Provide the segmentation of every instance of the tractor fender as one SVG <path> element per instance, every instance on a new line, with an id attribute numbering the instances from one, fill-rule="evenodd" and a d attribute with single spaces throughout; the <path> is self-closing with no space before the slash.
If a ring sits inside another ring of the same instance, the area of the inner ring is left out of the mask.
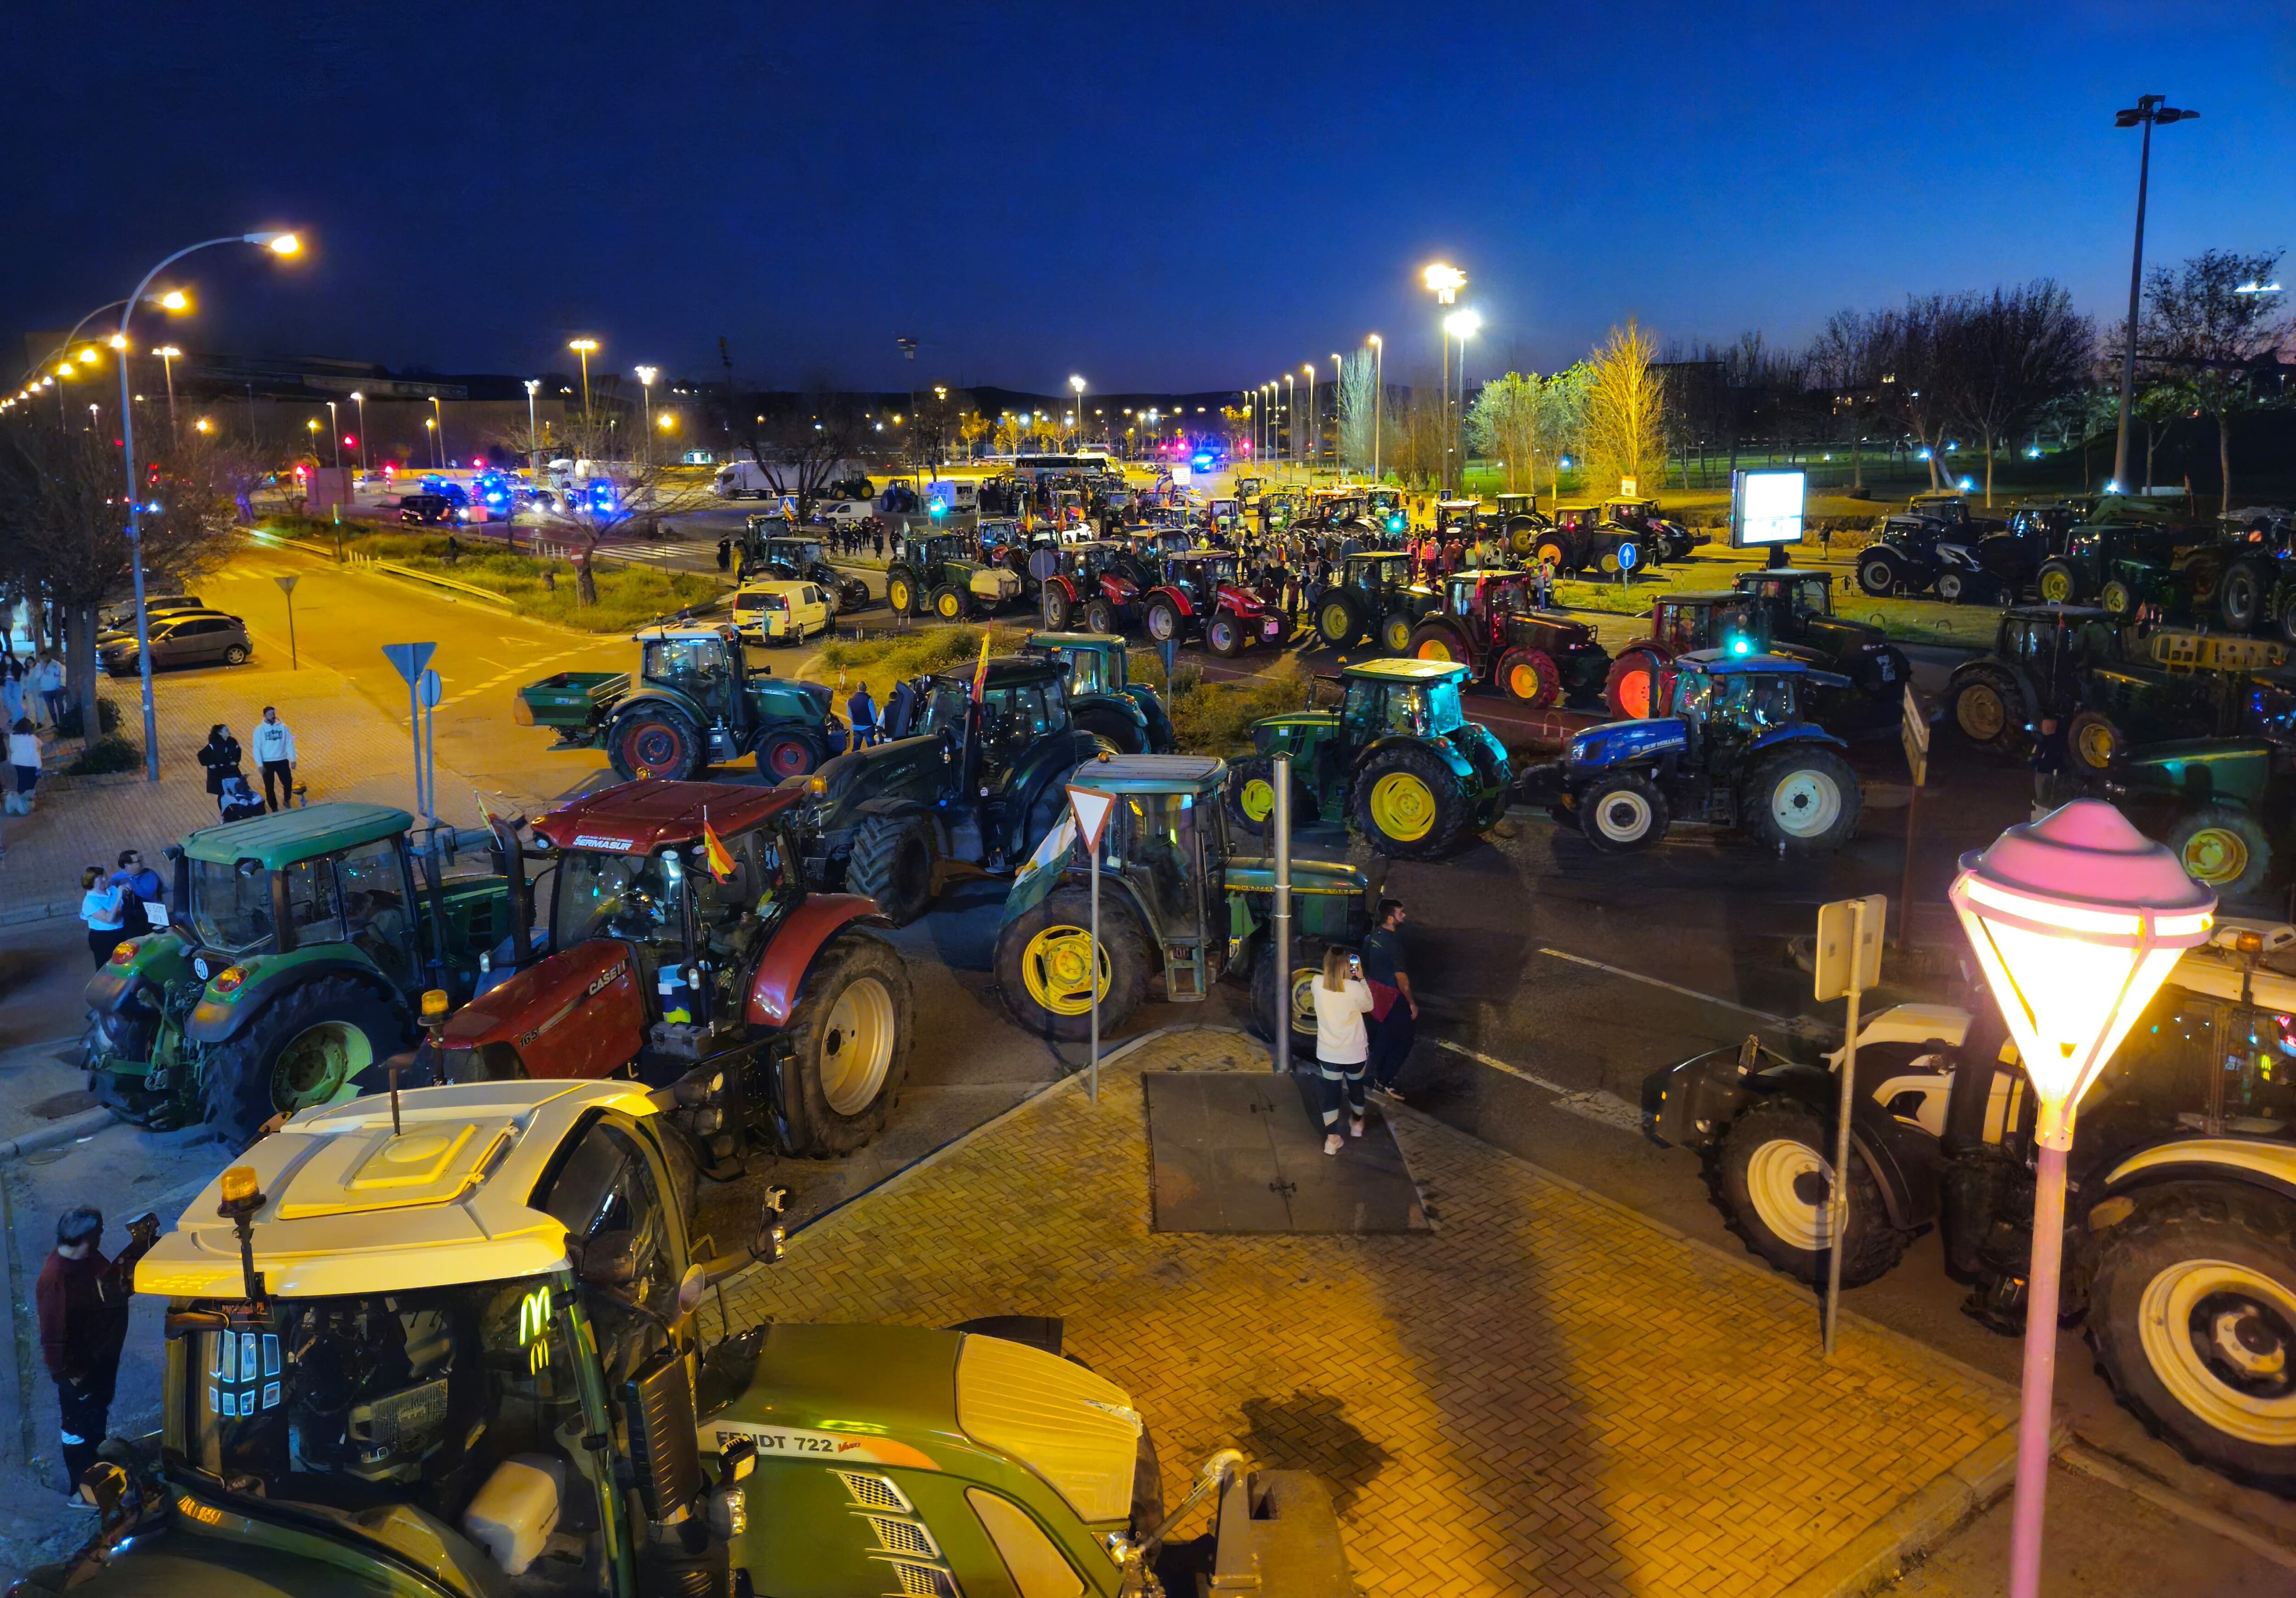
<path id="1" fill-rule="evenodd" d="M 1193 619 L 1196 614 L 1186 594 L 1176 587 L 1160 586 L 1151 591 L 1149 597 L 1152 598 L 1161 597 L 1170 601 L 1184 618 Z"/>
<path id="2" fill-rule="evenodd" d="M 2129 1195 L 2147 1188 L 2182 1182 L 2204 1182 L 2233 1184 L 2270 1193 L 2284 1201 L 2296 1202 L 2296 1147 L 2234 1137 L 2203 1138 L 2177 1137 L 2130 1153 L 2108 1170 L 2102 1182 L 2103 1196 L 2087 1212 L 2092 1230 L 2103 1230 L 2126 1218 L 2134 1207 Z"/>
<path id="3" fill-rule="evenodd" d="M 211 982 L 194 1007 L 185 1025 L 184 1036 L 192 1042 L 209 1045 L 224 1042 L 237 1035 L 260 1010 L 291 990 L 324 976 L 345 975 L 361 983 L 392 1007 L 404 1009 L 405 999 L 365 959 L 345 945 L 326 945 L 265 959 L 250 979 L 228 995 L 217 995 Z"/>
<path id="4" fill-rule="evenodd" d="M 1780 729 L 1754 740 L 1749 746 L 1749 754 L 1759 754 L 1793 744 L 1815 743 L 1846 750 L 1848 746 L 1843 739 L 1814 724 L 1804 723 Z"/>
<path id="5" fill-rule="evenodd" d="M 1406 734 L 1390 733 L 1372 741 L 1358 753 L 1355 763 L 1358 770 L 1379 754 L 1399 745 L 1422 749 L 1436 754 L 1463 785 L 1474 785 L 1480 780 L 1472 762 L 1446 739 L 1438 737 L 1415 737 Z"/>
<path id="6" fill-rule="evenodd" d="M 1939 1140 L 1925 1131 L 1898 1121 L 1863 1088 L 1854 1098 L 1850 1130 L 1853 1152 L 1876 1181 L 1890 1225 L 1900 1230 L 1913 1230 L 1934 1222 L 1938 1211 L 1937 1185 L 1932 1174 L 1939 1154 Z M 1749 1094 L 1737 1104 L 1741 1110 L 1756 1098 L 1787 1093 L 1828 1119 L 1838 1110 L 1839 1087 L 1832 1072 L 1817 1066 L 1790 1063 L 1749 1075 L 1744 1083 Z M 1726 1123 L 1717 1123 L 1717 1140 Z"/>
<path id="7" fill-rule="evenodd" d="M 892 924 L 878 912 L 874 902 L 865 896 L 843 894 L 809 894 L 796 906 L 775 930 L 752 976 L 743 1017 L 750 1025 L 777 1028 L 785 1024 L 820 950 L 846 927 L 857 924 L 888 929 Z"/>
<path id="8" fill-rule="evenodd" d="M 1748 1083 L 1754 1072 L 1784 1064 L 1784 1059 L 1750 1038 L 1751 1053 L 1743 1044 L 1714 1049 L 1645 1076 L 1641 1091 L 1644 1135 L 1660 1145 L 1696 1150 L 1710 1147 L 1757 1096 Z"/>
<path id="9" fill-rule="evenodd" d="M 614 938 L 598 936 L 557 952 L 509 976 L 455 1011 L 442 1028 L 441 1046 L 448 1052 L 500 1048 L 513 1051 L 530 1076 L 545 1079 L 602 1076 L 635 1056 L 644 1042 L 645 1013 L 640 968 L 631 945 Z"/>
<path id="10" fill-rule="evenodd" d="M 614 702 L 607 710 L 605 719 L 611 722 L 632 709 L 650 705 L 674 712 L 697 727 L 706 730 L 710 720 L 687 696 L 669 689 L 652 688 L 630 694 Z"/>

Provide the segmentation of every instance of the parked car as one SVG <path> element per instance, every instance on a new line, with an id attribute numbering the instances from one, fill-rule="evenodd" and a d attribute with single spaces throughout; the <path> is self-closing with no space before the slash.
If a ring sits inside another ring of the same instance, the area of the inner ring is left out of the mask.
<path id="1" fill-rule="evenodd" d="M 220 613 L 205 612 L 168 618 L 152 618 L 148 628 L 153 668 L 218 663 L 241 665 L 251 656 L 251 645 L 242 620 Z M 133 633 L 99 644 L 99 655 L 107 673 L 123 677 L 138 671 L 138 647 Z"/>
<path id="2" fill-rule="evenodd" d="M 147 595 L 144 603 L 145 614 L 155 620 L 161 615 L 209 610 L 196 595 Z M 135 625 L 135 607 L 132 600 L 113 607 L 104 617 L 104 632 L 126 631 L 132 634 Z"/>
<path id="3" fill-rule="evenodd" d="M 734 628 L 747 641 L 796 645 L 831 628 L 833 614 L 824 589 L 813 582 L 772 580 L 745 582 L 732 598 Z"/>

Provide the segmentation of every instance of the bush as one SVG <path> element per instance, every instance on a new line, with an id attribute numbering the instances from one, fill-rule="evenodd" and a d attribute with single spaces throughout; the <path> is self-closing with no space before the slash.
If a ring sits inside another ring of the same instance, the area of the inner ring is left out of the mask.
<path id="1" fill-rule="evenodd" d="M 86 737 L 81 705 L 72 702 L 56 725 L 58 736 L 75 738 Z M 97 701 L 99 737 L 108 737 L 115 732 L 119 721 L 119 709 L 111 699 L 99 697 Z"/>
<path id="2" fill-rule="evenodd" d="M 1180 752 L 1233 758 L 1251 753 L 1250 726 L 1260 720 L 1304 707 L 1312 678 L 1297 661 L 1287 661 L 1267 675 L 1215 682 L 1203 680 L 1201 671 L 1184 665 L 1176 672 L 1176 682 L 1165 696 Z M 1152 677 L 1144 673 L 1144 680 L 1160 679 L 1160 669 Z"/>
<path id="3" fill-rule="evenodd" d="M 898 682 L 972 663 L 979 660 L 984 631 L 989 638 L 992 655 L 1018 654 L 1028 634 L 1027 628 L 929 625 L 901 634 L 859 641 L 832 639 L 824 646 L 820 657 L 825 674 L 834 671 L 840 703 L 857 685 L 865 682 L 882 710 Z"/>
<path id="4" fill-rule="evenodd" d="M 144 762 L 141 750 L 121 737 L 107 736 L 88 748 L 62 770 L 62 774 L 69 776 L 90 776 L 115 774 L 140 770 Z M 109 702 L 100 702 L 109 710 Z"/>

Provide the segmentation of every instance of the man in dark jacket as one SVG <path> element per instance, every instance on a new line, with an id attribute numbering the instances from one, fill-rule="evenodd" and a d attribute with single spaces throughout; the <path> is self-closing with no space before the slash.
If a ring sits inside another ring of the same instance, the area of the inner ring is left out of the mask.
<path id="1" fill-rule="evenodd" d="M 858 685 L 847 701 L 846 711 L 854 748 L 865 747 L 878 741 L 879 731 L 877 708 L 865 681 Z"/>
<path id="2" fill-rule="evenodd" d="M 100 1210 L 80 1205 L 66 1211 L 58 1222 L 56 1248 L 45 1262 L 37 1282 L 36 1299 L 44 1358 L 58 1389 L 62 1452 L 67 1496 L 76 1495 L 80 1476 L 94 1463 L 104 1437 L 127 1325 L 135 1264 L 158 1239 L 159 1219 L 149 1212 L 128 1222 L 129 1244 L 116 1259 L 107 1260 L 99 1248 L 105 1223 Z"/>
<path id="3" fill-rule="evenodd" d="M 1409 1057 L 1414 1040 L 1418 1008 L 1408 972 L 1403 930 L 1406 916 L 1404 906 L 1398 901 L 1383 898 L 1377 907 L 1377 927 L 1365 938 L 1361 952 L 1365 977 L 1374 1000 L 1368 1064 L 1371 1089 L 1399 1102 L 1402 1096 L 1394 1090 L 1394 1081 Z"/>

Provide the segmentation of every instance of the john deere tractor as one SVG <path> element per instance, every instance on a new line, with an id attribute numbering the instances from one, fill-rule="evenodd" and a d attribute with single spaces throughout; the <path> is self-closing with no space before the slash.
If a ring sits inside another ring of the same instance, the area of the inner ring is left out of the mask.
<path id="1" fill-rule="evenodd" d="M 1346 820 L 1361 831 L 1375 852 L 1395 858 L 1433 859 L 1495 823 L 1507 808 L 1512 771 L 1506 750 L 1486 729 L 1465 719 L 1460 699 L 1472 669 L 1461 663 L 1406 658 L 1367 661 L 1345 667 L 1336 679 L 1343 696 L 1336 712 L 1309 708 L 1260 721 L 1251 730 L 1257 754 L 1234 764 L 1228 780 L 1229 816 L 1248 833 L 1264 834 L 1272 820 L 1275 754 L 1290 754 L 1295 827 Z"/>
<path id="2" fill-rule="evenodd" d="M 1334 581 L 1315 595 L 1312 609 L 1318 635 L 1326 645 L 1343 649 L 1368 636 L 1382 650 L 1395 655 L 1407 654 L 1417 609 L 1424 608 L 1423 598 L 1415 600 L 1411 589 L 1411 556 L 1406 551 L 1368 551 L 1344 556 Z"/>
<path id="3" fill-rule="evenodd" d="M 943 622 L 960 622 L 981 612 L 992 612 L 1023 597 L 1024 579 L 1003 564 L 978 559 L 978 542 L 959 534 L 939 533 L 908 540 L 902 557 L 887 568 L 887 602 L 896 614 L 932 615 Z"/>

